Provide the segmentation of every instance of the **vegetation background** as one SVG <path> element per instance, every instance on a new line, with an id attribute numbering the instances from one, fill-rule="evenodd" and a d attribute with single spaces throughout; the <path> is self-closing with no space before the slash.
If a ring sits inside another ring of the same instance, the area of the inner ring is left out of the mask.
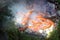
<path id="1" fill-rule="evenodd" d="M 16 27 L 14 23 L 14 21 L 12 21 L 13 16 L 10 14 L 10 9 L 9 12 L 7 7 L 9 6 L 6 6 L 0 9 L 0 40 L 60 40 L 60 22 L 59 20 L 57 28 L 50 34 L 52 34 L 48 39 L 46 38 L 35 37 L 25 34 L 26 33 L 21 34 L 20 32 Z M 58 6 L 60 7 L 59 5 L 60 5 L 60 0 L 55 1 L 59 4 Z M 59 8 L 58 7 L 58 9 L 59 9 Z"/>

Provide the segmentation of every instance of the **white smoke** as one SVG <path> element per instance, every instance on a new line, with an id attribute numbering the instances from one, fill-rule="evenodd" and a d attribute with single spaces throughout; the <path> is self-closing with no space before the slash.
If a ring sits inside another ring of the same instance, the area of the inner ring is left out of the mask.
<path id="1" fill-rule="evenodd" d="M 19 0 L 15 0 L 18 2 L 14 3 L 13 1 L 12 5 L 11 3 L 9 9 L 12 10 L 11 14 L 12 12 L 13 16 L 15 16 L 15 21 L 17 19 L 18 22 L 21 22 L 22 17 L 25 12 L 25 15 L 28 11 L 34 9 L 35 12 L 42 12 L 43 14 L 47 14 L 43 17 L 48 17 L 55 16 L 56 15 L 55 10 L 55 5 L 46 1 L 47 0 L 20 0 L 20 2 L 17 1 Z M 21 14 L 18 14 L 19 11 Z M 28 7 L 28 8 L 27 9 L 27 7 Z M 22 15 L 22 16 L 21 17 L 21 15 Z"/>
<path id="2" fill-rule="evenodd" d="M 31 17 L 32 19 L 34 19 L 34 17 L 38 12 L 41 12 L 46 15 L 44 17 L 52 17 L 52 16 L 56 16 L 56 13 L 55 13 L 55 5 L 46 1 L 46 0 L 44 1 L 44 0 L 29 0 L 29 1 L 26 0 L 26 1 L 24 0 L 23 2 L 22 0 L 19 2 L 14 3 L 14 2 L 8 7 L 12 12 L 11 12 L 13 15 L 14 16 L 14 20 L 16 25 L 20 25 L 22 21 L 22 18 L 24 18 L 24 15 L 23 14 L 26 14 L 29 10 L 32 10 L 33 8 L 34 12 L 36 12 L 36 14 L 33 14 L 31 16 L 33 16 Z M 42 32 L 41 30 L 40 32 Z M 31 24 L 28 24 L 31 25 Z M 33 17 L 33 18 L 32 17 Z M 28 30 L 27 30 L 28 31 Z M 30 30 L 29 31 L 30 31 Z"/>

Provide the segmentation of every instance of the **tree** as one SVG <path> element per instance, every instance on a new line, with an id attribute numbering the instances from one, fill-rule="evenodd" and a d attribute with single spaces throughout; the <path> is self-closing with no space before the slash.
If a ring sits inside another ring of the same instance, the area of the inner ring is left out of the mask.
<path id="1" fill-rule="evenodd" d="M 4 30 L 4 25 L 3 27 L 4 23 L 9 19 L 7 18 L 13 16 L 10 14 L 10 10 L 8 10 L 8 6 L 6 5 L 5 7 L 1 8 L 0 9 L 0 40 L 7 40 L 7 35 L 5 31 Z"/>

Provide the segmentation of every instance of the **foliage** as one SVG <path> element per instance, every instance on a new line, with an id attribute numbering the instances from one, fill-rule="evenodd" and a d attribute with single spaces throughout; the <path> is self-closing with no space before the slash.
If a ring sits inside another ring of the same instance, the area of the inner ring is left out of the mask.
<path id="1" fill-rule="evenodd" d="M 10 10 L 8 10 L 8 6 L 7 5 L 5 6 L 6 7 L 0 8 L 0 40 L 7 40 L 7 35 L 4 29 L 5 29 L 4 23 L 5 25 L 6 21 L 8 21 L 8 19 L 11 19 L 12 15 L 10 14 Z"/>
<path id="2" fill-rule="evenodd" d="M 57 0 L 58 3 L 60 3 L 60 0 Z"/>
<path id="3" fill-rule="evenodd" d="M 60 22 L 59 20 L 58 26 L 56 28 L 51 34 L 50 38 L 46 39 L 49 40 L 60 40 Z"/>
<path id="4" fill-rule="evenodd" d="M 57 28 L 58 29 L 56 29 L 52 32 L 50 37 L 47 39 L 48 38 L 44 39 L 39 39 L 41 38 L 34 36 L 36 37 L 28 35 L 24 33 L 21 33 L 18 29 L 14 29 L 7 31 L 8 35 L 9 38 L 7 39 L 12 40 L 60 40 L 59 36 L 60 38 L 60 23 L 59 21 Z"/>
<path id="5" fill-rule="evenodd" d="M 8 40 L 42 40 L 42 39 L 40 39 L 39 37 L 33 37 L 24 33 L 22 34 L 20 33 L 20 31 L 18 30 L 14 24 L 14 22 L 11 19 L 12 18 L 12 15 L 10 14 L 11 11 L 9 10 L 8 9 L 6 5 L 5 7 L 0 9 L 0 21 L 1 23 L 0 23 L 0 30 L 2 33 L 1 28 L 3 28 L 4 25 L 4 28 L 6 27 L 5 31 L 7 34 L 8 35 Z M 57 29 L 54 30 L 52 33 L 51 33 L 52 35 L 50 36 L 51 37 L 45 40 L 60 40 L 59 36 L 60 37 L 60 22 L 58 23 Z M 60 0 L 57 1 L 60 2 Z M 2 29 L 3 31 L 4 29 Z M 3 32 L 4 33 L 4 32 Z M 43 39 L 44 40 L 44 39 Z"/>

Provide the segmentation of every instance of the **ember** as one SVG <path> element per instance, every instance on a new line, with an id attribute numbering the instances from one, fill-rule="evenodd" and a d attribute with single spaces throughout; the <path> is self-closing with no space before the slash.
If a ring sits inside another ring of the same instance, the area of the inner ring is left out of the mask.
<path id="1" fill-rule="evenodd" d="M 37 0 L 38 1 L 34 0 L 36 1 L 32 0 L 35 2 L 27 2 L 27 5 L 25 1 L 18 3 L 12 5 L 9 9 L 11 9 L 13 11 L 11 12 L 15 14 L 13 14 L 15 18 L 14 20 L 16 25 L 20 25 L 18 26 L 20 31 L 24 31 L 29 33 L 32 32 L 30 33 L 35 32 L 33 33 L 37 32 L 35 33 L 40 33 L 44 36 L 43 32 L 44 33 L 49 35 L 49 33 L 53 31 L 55 23 L 54 25 L 54 22 L 51 20 L 44 17 L 51 17 L 56 15 L 55 10 L 55 5 L 46 1 L 40 0 L 41 1 Z M 13 5 L 14 5 L 14 6 L 13 7 Z"/>
<path id="2" fill-rule="evenodd" d="M 40 15 L 36 13 L 36 15 L 34 17 L 31 18 L 31 15 L 33 15 L 33 11 L 29 11 L 26 15 L 24 15 L 24 17 L 21 22 L 22 25 L 25 25 L 25 27 L 24 28 L 20 28 L 20 31 L 23 31 L 27 29 L 31 30 L 32 32 L 39 32 L 39 33 L 43 33 L 43 31 L 46 31 L 47 34 L 53 30 L 53 27 L 54 27 L 54 22 L 51 21 L 51 20 L 49 20 L 49 19 L 45 18 Z M 34 18 L 33 20 L 32 18 Z M 21 14 L 21 13 L 20 13 Z M 26 26 L 27 25 L 27 26 Z"/>
<path id="3" fill-rule="evenodd" d="M 42 30 L 48 29 L 49 28 L 53 25 L 55 24 L 50 20 L 42 17 L 43 16 L 37 15 L 36 14 L 35 19 L 33 19 L 29 18 L 32 13 L 33 12 L 30 12 L 25 15 L 25 18 L 22 19 L 22 23 L 20 24 L 24 25 L 28 24 L 28 26 L 27 27 L 33 31 L 37 31 L 41 29 Z M 30 23 L 28 23 L 29 20 Z M 31 24 L 33 25 L 30 25 Z"/>

